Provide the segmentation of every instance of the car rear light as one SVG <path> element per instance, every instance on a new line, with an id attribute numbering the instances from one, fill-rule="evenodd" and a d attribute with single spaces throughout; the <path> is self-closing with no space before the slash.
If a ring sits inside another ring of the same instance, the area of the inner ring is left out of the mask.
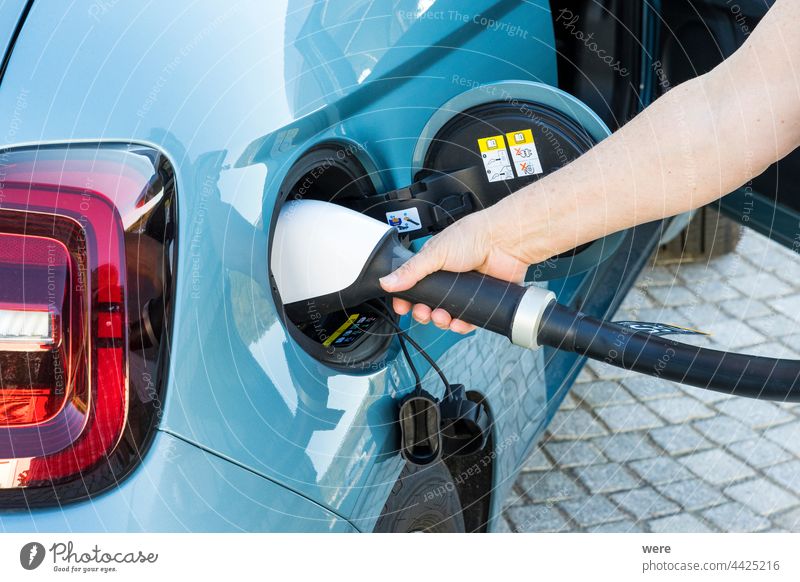
<path id="1" fill-rule="evenodd" d="M 0 233 L 0 280 L 5 282 L 0 289 L 0 429 L 7 438 L 10 428 L 41 425 L 53 427 L 59 424 L 52 419 L 63 413 L 68 393 L 65 387 L 74 385 L 70 378 L 71 342 L 62 329 L 64 317 L 70 317 L 73 280 L 70 254 L 64 244 L 54 239 L 36 236 Z"/>
<path id="2" fill-rule="evenodd" d="M 154 330 L 150 320 L 167 322 L 171 301 L 172 276 L 170 260 L 175 206 L 171 168 L 165 158 L 148 147 L 107 145 L 18 149 L 0 152 L 0 507 L 31 502 L 31 490 L 48 489 L 48 494 L 34 496 L 41 502 L 65 501 L 91 495 L 117 481 L 137 463 L 157 421 L 160 408 L 160 378 L 165 365 L 168 324 Z M 147 314 L 155 305 L 160 311 L 154 318 Z"/>

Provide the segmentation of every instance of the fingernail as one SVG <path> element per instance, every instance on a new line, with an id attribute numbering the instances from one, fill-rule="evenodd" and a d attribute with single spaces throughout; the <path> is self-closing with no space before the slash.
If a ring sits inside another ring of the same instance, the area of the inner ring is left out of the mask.
<path id="1" fill-rule="evenodd" d="M 380 284 L 384 287 L 392 287 L 399 283 L 399 277 L 395 273 L 391 273 L 379 279 Z"/>

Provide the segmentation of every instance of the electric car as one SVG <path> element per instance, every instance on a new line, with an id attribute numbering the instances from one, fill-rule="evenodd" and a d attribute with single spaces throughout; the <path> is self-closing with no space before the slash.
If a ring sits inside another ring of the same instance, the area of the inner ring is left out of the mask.
<path id="1" fill-rule="evenodd" d="M 435 231 L 570 162 L 674 84 L 701 72 L 734 50 L 766 9 L 762 2 L 742 2 L 735 12 L 724 1 L 514 0 L 342 0 L 150 2 L 7 0 L 0 5 L 0 401 L 0 531 L 492 531 L 510 486 L 584 363 L 576 354 L 524 350 L 485 330 L 464 337 L 393 316 L 379 300 L 346 311 L 287 314 L 269 264 L 276 218 L 286 201 L 303 198 L 337 203 L 385 220 L 413 250 Z M 530 268 L 527 281 L 553 290 L 560 302 L 598 316 L 611 315 L 656 247 L 671 240 L 704 253 L 732 244 L 738 223 L 756 227 L 791 245 L 798 207 L 786 194 L 797 160 L 791 157 L 721 204 L 734 221 L 723 223 L 713 209 L 609 236 Z M 399 446 L 398 406 L 417 386 L 438 399 L 445 389 L 438 372 L 485 416 L 467 447 L 427 464 L 409 462 Z M 333 215 L 314 226 L 335 233 L 343 227 Z M 409 347 L 395 325 L 421 349 Z"/>

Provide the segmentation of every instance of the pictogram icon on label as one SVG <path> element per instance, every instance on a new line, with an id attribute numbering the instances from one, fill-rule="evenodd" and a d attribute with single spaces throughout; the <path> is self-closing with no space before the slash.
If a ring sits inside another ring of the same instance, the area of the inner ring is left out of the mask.
<path id="1" fill-rule="evenodd" d="M 536 149 L 533 136 L 530 129 L 523 130 L 506 133 L 515 170 L 519 178 L 544 173 Z"/>
<path id="2" fill-rule="evenodd" d="M 487 175 L 488 181 L 493 182 L 513 179 L 515 176 L 507 153 L 504 137 L 501 135 L 478 139 L 478 143 L 479 149 Z"/>
<path id="3" fill-rule="evenodd" d="M 416 207 L 413 207 L 402 210 L 386 212 L 386 219 L 388 224 L 394 227 L 400 232 L 408 232 L 421 229 L 422 227 L 419 213 Z"/>

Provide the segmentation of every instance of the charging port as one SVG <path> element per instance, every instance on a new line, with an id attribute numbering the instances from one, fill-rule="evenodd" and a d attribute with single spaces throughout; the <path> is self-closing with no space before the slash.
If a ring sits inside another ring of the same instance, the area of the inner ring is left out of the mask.
<path id="1" fill-rule="evenodd" d="M 374 310 L 383 307 L 378 300 L 346 310 L 324 315 L 311 307 L 302 315 L 283 313 L 284 322 L 291 337 L 308 353 L 319 361 L 338 368 L 369 370 L 382 361 L 391 342 L 393 331 L 387 322 L 375 315 Z M 368 173 L 356 157 L 353 147 L 339 144 L 325 144 L 308 151 L 291 168 L 282 184 L 273 218 L 273 225 L 282 205 L 290 200 L 311 199 L 343 204 L 376 195 L 375 189 Z M 271 284 L 276 303 L 282 310 L 283 304 L 270 272 Z M 319 228 L 335 228 L 335 225 L 319 225 Z"/>

